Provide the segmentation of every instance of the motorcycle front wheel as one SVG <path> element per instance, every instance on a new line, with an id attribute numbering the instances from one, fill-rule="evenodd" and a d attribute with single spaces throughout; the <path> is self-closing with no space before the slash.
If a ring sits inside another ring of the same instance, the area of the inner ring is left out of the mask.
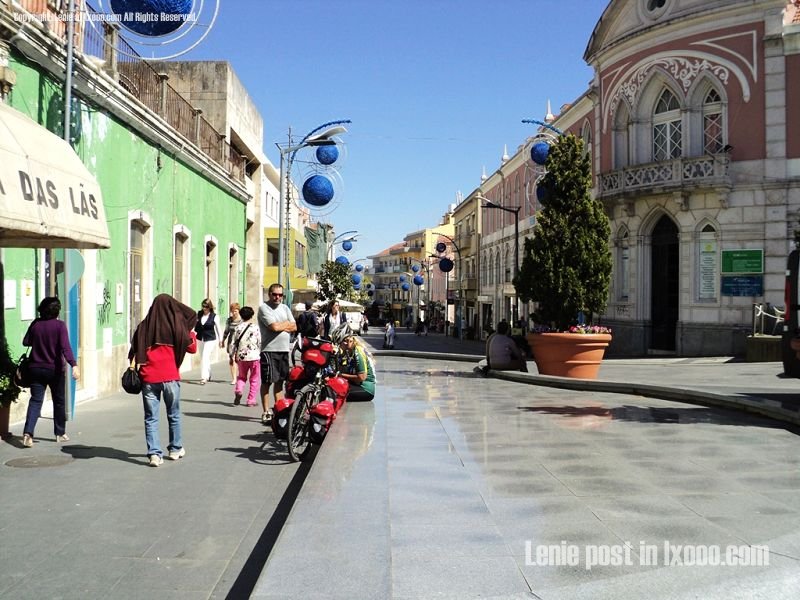
<path id="1" fill-rule="evenodd" d="M 295 462 L 302 460 L 307 454 L 310 449 L 311 443 L 309 435 L 310 417 L 310 411 L 305 394 L 298 393 L 294 402 L 291 407 L 287 425 L 287 434 L 288 450 L 291 460 Z"/>

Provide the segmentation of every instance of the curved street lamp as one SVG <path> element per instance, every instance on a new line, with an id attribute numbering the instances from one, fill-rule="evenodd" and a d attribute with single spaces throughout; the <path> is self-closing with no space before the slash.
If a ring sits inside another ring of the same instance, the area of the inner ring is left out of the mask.
<path id="1" fill-rule="evenodd" d="M 436 235 L 443 237 L 450 241 L 458 257 L 458 310 L 457 308 L 459 340 L 463 341 L 464 319 L 464 311 L 465 307 L 463 303 L 462 278 L 463 267 L 461 254 L 458 245 L 453 238 L 445 234 L 439 232 L 435 232 Z M 443 242 L 438 242 L 435 247 L 436 251 L 440 254 L 446 253 L 447 245 Z M 439 268 L 446 273 L 449 280 L 449 272 L 452 268 L 452 263 L 449 269 L 443 268 L 448 265 L 442 265 L 444 257 L 440 257 Z"/>
<path id="2" fill-rule="evenodd" d="M 482 208 L 497 209 L 514 214 L 514 271 L 512 281 L 517 275 L 519 271 L 519 213 L 522 207 L 506 207 L 498 204 L 492 201 L 480 194 L 476 196 L 477 200 L 483 201 Z M 518 297 L 515 287 L 514 292 L 514 300 L 512 308 L 512 326 L 516 327 L 518 319 Z"/>
<path id="3" fill-rule="evenodd" d="M 354 230 L 345 232 L 335 237 L 329 244 L 328 252 L 329 260 L 333 253 L 333 250 L 337 243 L 341 242 L 344 251 L 349 252 L 352 248 L 352 243 L 358 240 L 359 231 Z"/>
<path id="4" fill-rule="evenodd" d="M 350 119 L 326 122 L 305 135 L 299 143 L 293 144 L 291 140 L 291 132 L 288 144 L 275 143 L 280 153 L 280 194 L 281 202 L 285 201 L 285 224 L 284 220 L 284 210 L 279 209 L 278 227 L 279 231 L 278 281 L 285 289 L 289 289 L 288 265 L 286 263 L 288 252 L 286 246 L 288 241 L 288 230 L 290 222 L 291 199 L 290 188 L 288 180 L 297 151 L 305 147 L 322 146 L 332 146 L 336 144 L 334 137 L 348 131 L 343 125 L 351 123 Z M 284 284 L 284 267 L 286 267 L 286 280 Z M 290 301 L 284 294 L 284 302 Z M 286 226 L 287 232 L 284 236 L 284 224 Z"/>

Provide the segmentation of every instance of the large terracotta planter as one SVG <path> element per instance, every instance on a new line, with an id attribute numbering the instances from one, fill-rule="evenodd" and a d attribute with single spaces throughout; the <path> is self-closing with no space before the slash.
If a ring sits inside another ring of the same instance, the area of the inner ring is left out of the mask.
<path id="1" fill-rule="evenodd" d="M 596 379 L 605 350 L 611 340 L 611 334 L 536 333 L 527 335 L 527 340 L 533 352 L 539 373 L 545 375 L 587 379 Z"/>

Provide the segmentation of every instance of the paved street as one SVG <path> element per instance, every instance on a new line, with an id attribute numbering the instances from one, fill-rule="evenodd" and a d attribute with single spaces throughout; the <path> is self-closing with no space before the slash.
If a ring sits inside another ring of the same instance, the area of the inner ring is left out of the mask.
<path id="1" fill-rule="evenodd" d="M 0 598 L 247 598 L 404 598 L 795 598 L 800 578 L 800 437 L 786 425 L 741 412 L 626 394 L 560 389 L 472 375 L 472 362 L 378 355 L 379 392 L 374 402 L 348 405 L 311 465 L 288 464 L 285 448 L 259 426 L 257 409 L 230 406 L 231 386 L 225 383 L 183 384 L 185 459 L 154 469 L 146 466 L 140 398 L 122 394 L 78 405 L 77 419 L 67 425 L 72 440 L 60 447 L 53 441 L 51 420 L 40 420 L 34 449 L 22 449 L 19 438 L 0 445 L 0 536 Z M 746 382 L 793 398 L 797 381 L 776 378 L 774 362 L 755 366 L 720 359 L 666 360 L 661 362 L 625 361 L 618 366 L 629 379 L 658 377 L 666 385 L 733 386 L 735 372 L 754 368 Z M 751 546 L 767 545 L 768 566 L 678 566 L 669 554 L 687 543 L 696 552 L 720 551 L 722 560 L 764 559 Z M 448 353 L 480 355 L 482 343 L 401 334 L 403 347 L 424 346 L 446 360 Z M 620 551 L 621 564 L 603 564 L 603 552 Z M 380 333 L 372 332 L 365 339 L 380 348 Z M 550 555 L 537 562 L 537 550 Z"/>

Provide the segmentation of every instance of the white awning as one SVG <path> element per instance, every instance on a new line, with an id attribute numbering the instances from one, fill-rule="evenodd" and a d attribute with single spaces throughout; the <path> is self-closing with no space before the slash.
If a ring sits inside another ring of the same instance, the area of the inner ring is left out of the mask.
<path id="1" fill-rule="evenodd" d="M 99 185 L 69 144 L 20 112 L 0 102 L 0 247 L 19 247 L 38 248 L 53 247 L 76 248 L 110 248 L 110 242 L 101 191 Z"/>

